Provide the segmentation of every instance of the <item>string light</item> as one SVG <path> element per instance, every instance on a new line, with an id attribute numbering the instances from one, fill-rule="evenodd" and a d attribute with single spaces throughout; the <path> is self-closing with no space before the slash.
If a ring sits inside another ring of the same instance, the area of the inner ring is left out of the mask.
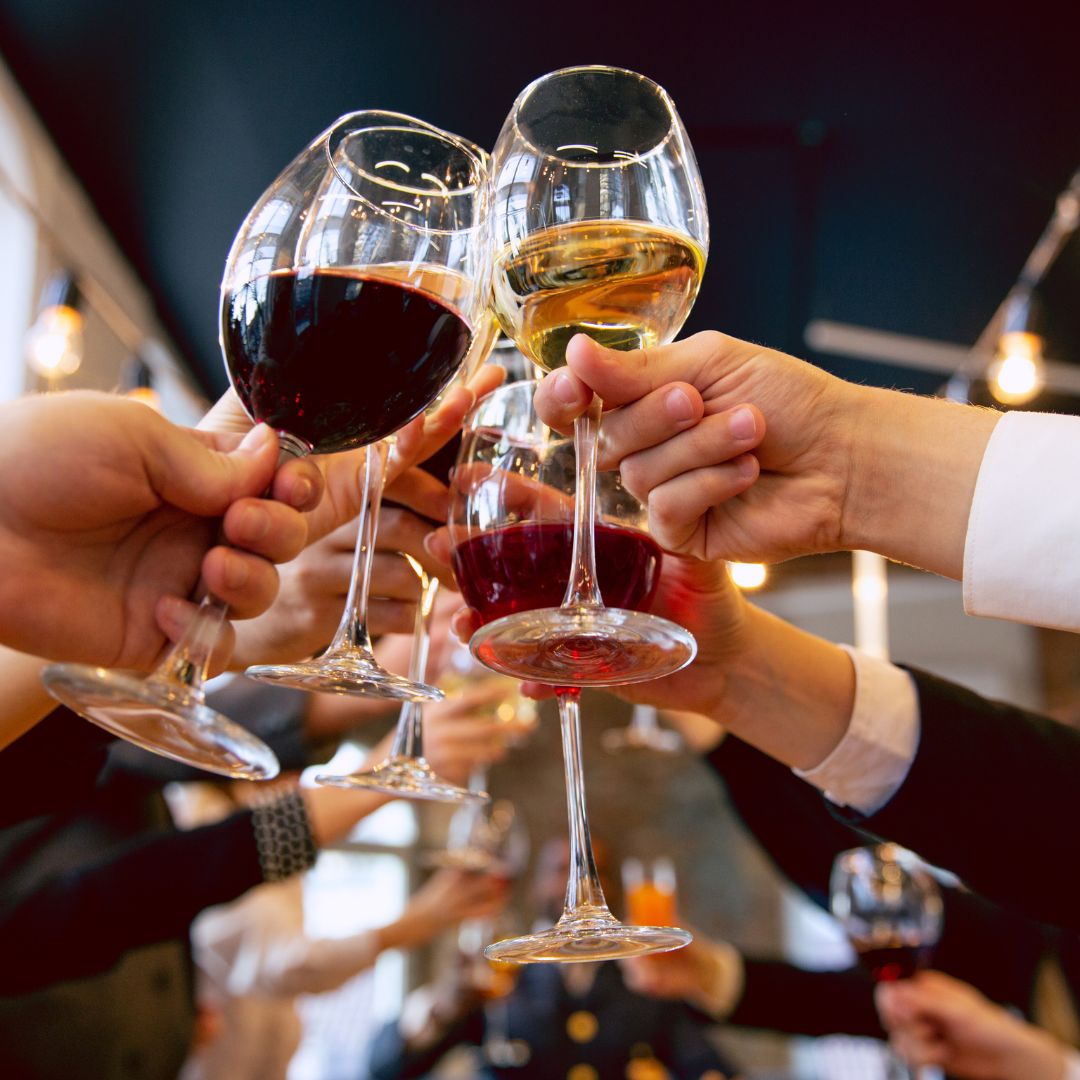
<path id="1" fill-rule="evenodd" d="M 43 294 L 41 311 L 27 333 L 25 341 L 27 361 L 32 370 L 47 380 L 50 386 L 54 386 L 62 379 L 75 373 L 81 367 L 84 346 L 83 317 L 78 308 L 81 301 L 81 294 L 72 276 L 65 271 L 50 279 Z"/>
<path id="2" fill-rule="evenodd" d="M 728 566 L 730 576 L 735 585 L 745 591 L 753 591 L 762 587 L 766 582 L 768 574 L 766 565 L 761 563 L 752 563 L 730 562 Z"/>
<path id="3" fill-rule="evenodd" d="M 1030 288 L 1019 286 L 1008 296 L 1003 315 L 1003 329 L 998 341 L 997 352 L 987 371 L 990 390 L 995 399 L 1004 404 L 1017 405 L 1030 401 L 1042 390 L 1045 380 L 1043 354 L 1043 339 L 1034 329 L 1036 313 L 1034 296 Z"/>

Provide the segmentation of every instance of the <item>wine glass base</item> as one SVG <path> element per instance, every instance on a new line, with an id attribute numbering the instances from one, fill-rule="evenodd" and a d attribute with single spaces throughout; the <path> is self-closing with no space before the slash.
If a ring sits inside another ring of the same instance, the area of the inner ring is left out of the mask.
<path id="1" fill-rule="evenodd" d="M 667 730 L 651 730 L 641 731 L 629 726 L 609 729 L 603 732 L 601 736 L 602 747 L 609 752 L 616 753 L 628 750 L 643 750 L 669 754 L 678 753 L 685 745 L 678 732 Z"/>
<path id="2" fill-rule="evenodd" d="M 372 696 L 401 701 L 440 701 L 446 696 L 438 688 L 422 683 L 417 683 L 388 671 L 372 659 L 362 656 L 325 654 L 312 660 L 292 664 L 252 666 L 246 669 L 245 675 L 255 680 L 307 691 L 353 695 Z"/>
<path id="3" fill-rule="evenodd" d="M 504 617 L 482 626 L 473 636 L 469 646 L 474 656 L 488 668 L 511 677 L 555 685 L 579 687 L 617 685 L 655 680 L 678 671 L 693 660 L 697 651 L 696 641 L 687 630 L 670 621 L 648 613 L 616 608 L 573 607 L 537 609 Z"/>
<path id="4" fill-rule="evenodd" d="M 205 705 L 202 695 L 146 679 L 131 673 L 84 665 L 56 664 L 45 667 L 41 677 L 48 692 L 64 705 L 96 725 L 148 751 L 197 768 L 233 778 L 257 780 L 271 779 L 279 773 L 280 765 L 272 750 L 252 733 Z"/>
<path id="5" fill-rule="evenodd" d="M 364 772 L 344 775 L 320 774 L 315 779 L 317 785 L 377 791 L 405 798 L 454 803 L 487 802 L 491 797 L 485 792 L 474 792 L 440 779 L 425 759 L 391 758 Z"/>
<path id="6" fill-rule="evenodd" d="M 671 951 L 684 947 L 692 941 L 692 934 L 680 928 L 623 925 L 610 916 L 579 919 L 562 918 L 555 927 L 535 934 L 495 942 L 484 949 L 484 955 L 490 961 L 521 963 L 556 963 L 610 960 Z"/>

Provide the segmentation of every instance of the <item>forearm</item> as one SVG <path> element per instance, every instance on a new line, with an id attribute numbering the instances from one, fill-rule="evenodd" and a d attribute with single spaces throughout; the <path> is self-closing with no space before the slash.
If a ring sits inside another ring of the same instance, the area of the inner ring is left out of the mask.
<path id="1" fill-rule="evenodd" d="M 4 708 L 0 718 L 0 750 L 9 745 L 56 708 L 56 701 L 46 692 L 40 676 L 45 663 L 42 659 L 4 647 L 0 645 L 0 676 L 4 689 Z"/>
<path id="2" fill-rule="evenodd" d="M 710 716 L 740 738 L 774 758 L 798 769 L 812 769 L 827 757 L 843 737 L 849 725 L 855 698 L 855 676 L 851 660 L 841 648 L 803 631 L 759 609 L 750 607 L 746 614 L 744 646 L 737 663 L 729 665 L 719 702 Z"/>
<path id="3" fill-rule="evenodd" d="M 846 406 L 840 420 L 851 432 L 851 473 L 842 514 L 841 535 L 844 549 L 866 549 L 958 580 L 962 575 L 969 514 L 984 451 L 1001 414 L 991 410 L 897 392 L 852 386 L 845 395 Z"/>

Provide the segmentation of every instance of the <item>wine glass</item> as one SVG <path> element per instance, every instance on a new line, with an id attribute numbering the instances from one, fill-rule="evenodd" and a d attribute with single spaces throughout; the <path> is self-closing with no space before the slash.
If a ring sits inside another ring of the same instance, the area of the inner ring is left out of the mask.
<path id="1" fill-rule="evenodd" d="M 262 310 L 268 260 L 280 258 L 299 285 L 298 272 L 266 234 L 275 212 L 274 199 L 256 210 L 234 248 L 224 287 L 224 343 L 235 343 L 234 385 L 276 418 L 298 412 L 311 424 L 352 412 L 360 441 L 368 446 L 352 576 L 343 616 L 331 644 L 320 656 L 299 663 L 252 666 L 245 673 L 253 679 L 307 690 L 371 695 L 400 700 L 439 700 L 439 689 L 387 671 L 374 659 L 367 624 L 368 595 L 384 478 L 394 431 L 437 402 L 455 375 L 461 379 L 487 356 L 496 332 L 486 308 L 487 278 L 483 207 L 486 154 L 473 144 L 408 116 L 366 111 L 343 118 L 322 140 L 323 176 L 300 252 L 310 293 L 256 321 L 250 312 Z M 310 315 L 333 321 L 328 327 L 327 346 L 333 345 L 335 367 L 325 366 L 320 381 L 312 380 Z M 275 346 L 275 333 L 297 342 L 284 362 Z M 292 376 L 284 385 L 275 369 L 285 363 Z M 275 384 L 267 402 L 262 382 L 269 373 Z"/>
<path id="2" fill-rule="evenodd" d="M 674 926 L 677 920 L 677 879 L 674 863 L 669 856 L 661 856 L 650 861 L 635 857 L 624 859 L 622 866 L 623 891 L 627 918 L 632 923 L 649 925 Z"/>
<path id="3" fill-rule="evenodd" d="M 940 936 L 942 924 L 942 902 L 939 888 L 925 866 L 914 854 L 894 844 L 859 847 L 842 852 L 835 858 L 830 881 L 830 908 L 853 944 L 861 964 L 877 983 L 912 977 L 927 961 Z M 905 1077 L 913 1075 L 906 1065 L 895 1058 L 891 1064 L 895 1075 Z"/>
<path id="4" fill-rule="evenodd" d="M 580 332 L 611 348 L 629 350 L 669 342 L 682 327 L 696 296 L 705 262 L 708 240 L 707 214 L 698 166 L 670 96 L 650 79 L 623 69 L 592 66 L 558 70 L 532 83 L 518 97 L 495 145 L 490 168 L 492 190 L 493 304 L 503 329 L 532 361 L 548 371 L 564 364 L 566 345 Z M 651 680 L 680 669 L 692 660 L 697 648 L 691 633 L 667 620 L 622 606 L 606 607 L 599 592 L 594 542 L 596 449 L 602 403 L 596 398 L 575 426 L 577 469 L 572 575 L 560 604 L 511 614 L 480 629 L 470 644 L 476 656 L 494 670 L 555 685 L 608 685 Z"/>
<path id="5" fill-rule="evenodd" d="M 570 574 L 569 554 L 573 543 L 575 466 L 573 442 L 543 426 L 532 407 L 536 382 L 524 381 L 503 386 L 480 401 L 465 421 L 461 449 L 451 483 L 449 528 L 455 574 L 466 603 L 486 622 L 511 614 L 546 607 L 563 592 Z M 579 690 L 561 685 L 557 690 L 566 779 L 570 834 L 570 874 L 563 914 L 552 929 L 491 945 L 485 954 L 491 959 L 521 962 L 601 960 L 670 950 L 687 944 L 692 936 L 681 928 L 623 925 L 611 914 L 603 894 L 592 851 L 585 803 L 581 747 Z M 617 473 L 602 474 L 598 486 L 600 518 L 595 535 L 601 553 L 599 586 L 605 597 L 632 611 L 646 611 L 656 590 L 663 553 L 644 530 L 648 511 L 622 487 Z"/>
<path id="6" fill-rule="evenodd" d="M 601 736 L 602 745 L 610 752 L 617 752 L 629 749 L 641 749 L 664 753 L 675 753 L 683 748 L 683 741 L 678 732 L 660 727 L 658 720 L 658 710 L 653 706 L 638 703 L 634 705 L 629 723 L 621 727 L 606 729 Z"/>

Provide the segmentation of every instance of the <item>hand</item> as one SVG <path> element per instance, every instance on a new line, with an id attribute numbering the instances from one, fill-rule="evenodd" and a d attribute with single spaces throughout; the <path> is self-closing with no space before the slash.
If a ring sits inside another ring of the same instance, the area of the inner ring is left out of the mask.
<path id="1" fill-rule="evenodd" d="M 620 961 L 626 985 L 641 995 L 662 999 L 685 1001 L 717 1019 L 723 1019 L 734 1009 L 742 992 L 744 976 L 744 966 L 740 953 L 727 943 L 710 941 L 695 932 L 694 940 L 684 948 L 667 953 L 628 959 Z"/>
<path id="2" fill-rule="evenodd" d="M 331 640 L 343 615 L 351 578 L 358 523 L 353 519 L 305 549 L 298 557 L 280 568 L 281 582 L 278 598 L 268 612 L 239 626 L 232 665 L 237 671 L 251 664 L 291 662 L 311 656 Z M 402 507 L 386 507 L 381 511 L 368 602 L 368 630 L 375 637 L 390 634 L 411 634 L 420 593 L 419 577 L 402 553 L 412 556 L 429 572 L 440 574 L 454 586 L 452 574 L 433 560 L 422 545 L 432 523 Z"/>
<path id="3" fill-rule="evenodd" d="M 179 429 L 145 406 L 119 397 L 81 392 L 19 399 L 0 408 L 0 454 L 5 466 L 0 482 L 0 544 L 5 570 L 0 588 L 0 642 L 47 658 L 135 668 L 151 667 L 168 634 L 186 620 L 177 612 L 201 575 L 209 589 L 231 606 L 237 618 L 249 618 L 266 609 L 277 591 L 277 576 L 272 563 L 294 558 L 306 540 L 306 524 L 298 511 L 312 508 L 320 492 L 319 476 L 300 463 L 273 482 L 281 504 L 258 498 L 274 478 L 278 450 L 271 431 L 262 426 L 245 437 Z M 222 517 L 221 528 L 230 547 L 213 544 Z"/>
<path id="4" fill-rule="evenodd" d="M 969 507 L 982 454 L 999 414 L 907 394 L 854 386 L 795 358 L 710 331 L 656 349 L 622 352 L 606 350 L 580 334 L 567 346 L 567 366 L 547 376 L 535 396 L 540 418 L 561 430 L 585 410 L 594 390 L 613 410 L 603 421 L 601 467 L 620 467 L 625 486 L 650 507 L 650 530 L 666 549 L 703 558 L 774 561 L 829 550 L 867 548 L 952 576 L 959 576 Z"/>
<path id="5" fill-rule="evenodd" d="M 493 707 L 506 696 L 506 688 L 490 684 L 424 707 L 423 749 L 424 755 L 438 776 L 462 786 L 477 767 L 490 765 L 504 758 L 507 752 L 507 726 L 499 720 Z"/>
<path id="6" fill-rule="evenodd" d="M 431 876 L 410 899 L 396 926 L 396 947 L 410 948 L 424 944 L 444 931 L 469 918 L 493 918 L 504 909 L 509 898 L 510 886 L 506 880 L 495 876 L 458 870 L 443 869 Z"/>
<path id="7" fill-rule="evenodd" d="M 988 1000 L 972 986 L 936 971 L 925 971 L 908 980 L 879 984 L 876 993 L 877 1008 L 897 1053 L 911 1066 L 938 1065 L 951 1075 L 979 1080 L 1060 1080 L 1064 1076 L 1066 1049 L 1045 1031 L 1023 1021 Z"/>

